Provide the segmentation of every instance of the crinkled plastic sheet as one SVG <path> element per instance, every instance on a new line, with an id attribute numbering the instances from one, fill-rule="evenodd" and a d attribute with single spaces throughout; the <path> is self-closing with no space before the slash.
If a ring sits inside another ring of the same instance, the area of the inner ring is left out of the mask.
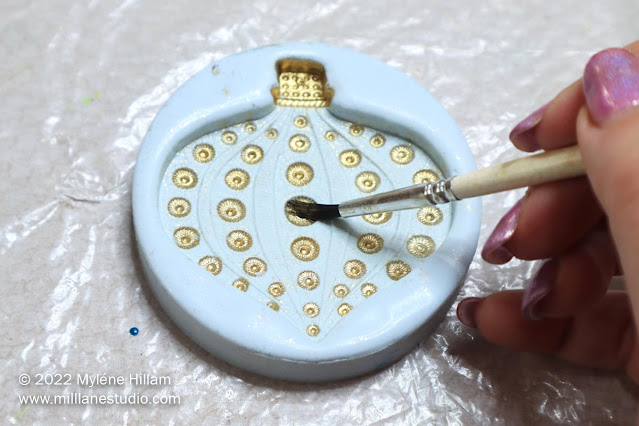
<path id="1" fill-rule="evenodd" d="M 462 127 L 480 167 L 518 156 L 507 140 L 508 131 L 518 120 L 551 98 L 557 91 L 578 77 L 589 55 L 604 47 L 622 45 L 638 37 L 639 3 L 620 0 L 592 3 L 577 0 L 513 2 L 502 1 L 358 2 L 213 1 L 165 2 L 138 0 L 76 2 L 52 0 L 45 2 L 3 1 L 0 10 L 0 92 L 2 99 L 1 155 L 0 266 L 4 276 L 2 291 L 1 404 L 4 420 L 14 424 L 91 423 L 240 423 L 355 424 L 380 422 L 435 424 L 626 424 L 634 421 L 636 392 L 625 376 L 572 366 L 548 357 L 515 353 L 489 345 L 456 320 L 453 309 L 435 333 L 394 366 L 368 377 L 320 386 L 276 382 L 239 371 L 203 352 L 170 322 L 146 287 L 136 255 L 131 222 L 131 179 L 138 147 L 152 119 L 171 93 L 191 75 L 214 60 L 248 48 L 285 41 L 317 41 L 349 47 L 374 56 L 405 71 L 438 97 Z M 58 394 L 67 391 L 180 395 L 182 404 L 170 406 L 22 405 L 17 395 Z M 126 375 L 137 372 L 171 377 L 170 386 L 98 388 L 19 386 L 18 374 L 89 374 Z M 515 261 L 501 267 L 489 266 L 476 257 L 460 297 L 486 294 L 503 288 L 522 288 L 536 265 Z M 506 209 L 517 200 L 521 192 L 485 197 L 481 243 Z M 130 336 L 130 327 L 139 327 L 139 336 Z"/>

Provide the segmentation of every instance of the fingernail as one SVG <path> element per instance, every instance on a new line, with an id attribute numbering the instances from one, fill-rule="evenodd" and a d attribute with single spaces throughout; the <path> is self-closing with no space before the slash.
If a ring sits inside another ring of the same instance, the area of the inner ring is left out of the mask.
<path id="1" fill-rule="evenodd" d="M 543 264 L 525 291 L 522 298 L 522 313 L 524 317 L 530 320 L 538 320 L 542 318 L 543 314 L 539 309 L 539 305 L 550 292 L 555 281 L 558 267 L 557 262 L 550 260 Z"/>
<path id="2" fill-rule="evenodd" d="M 509 138 L 516 147 L 524 151 L 531 152 L 541 149 L 536 136 L 536 128 L 543 116 L 543 115 L 550 103 L 549 102 L 538 109 L 514 127 L 510 133 Z"/>
<path id="3" fill-rule="evenodd" d="M 477 324 L 475 318 L 475 314 L 478 307 L 483 298 L 475 297 L 470 297 L 472 298 L 467 298 L 460 301 L 457 307 L 456 312 L 458 319 L 465 325 L 473 328 L 477 328 Z"/>
<path id="4" fill-rule="evenodd" d="M 493 264 L 504 264 L 511 260 L 513 256 L 511 252 L 504 246 L 513 235 L 516 229 L 524 198 L 522 198 L 503 216 L 487 240 L 484 246 L 481 254 L 484 260 Z"/>
<path id="5" fill-rule="evenodd" d="M 583 86 L 588 108 L 594 120 L 601 124 L 607 121 L 610 117 L 619 112 L 639 105 L 639 59 L 626 49 L 612 48 L 597 53 L 590 59 L 585 68 L 583 82 Z"/>

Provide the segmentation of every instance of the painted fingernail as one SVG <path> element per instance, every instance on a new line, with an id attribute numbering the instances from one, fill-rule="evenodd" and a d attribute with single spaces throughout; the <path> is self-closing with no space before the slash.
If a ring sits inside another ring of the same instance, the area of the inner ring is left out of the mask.
<path id="1" fill-rule="evenodd" d="M 483 298 L 475 297 L 470 297 L 472 298 L 467 298 L 460 301 L 457 307 L 456 313 L 459 320 L 465 325 L 473 328 L 477 328 L 477 324 L 475 318 L 475 314 L 478 307 Z"/>
<path id="2" fill-rule="evenodd" d="M 543 264 L 525 291 L 522 298 L 522 313 L 524 317 L 530 320 L 538 320 L 542 318 L 543 314 L 539 309 L 540 304 L 550 292 L 555 281 L 557 273 L 558 266 L 557 262 L 550 260 Z"/>
<path id="3" fill-rule="evenodd" d="M 543 115 L 550 103 L 549 102 L 538 109 L 514 127 L 510 133 L 509 138 L 516 147 L 524 151 L 531 152 L 541 149 L 536 136 L 536 128 L 542 119 Z"/>
<path id="4" fill-rule="evenodd" d="M 503 216 L 487 240 L 482 251 L 482 256 L 485 261 L 494 264 L 504 264 L 511 260 L 513 256 L 511 252 L 504 246 L 510 239 L 514 235 L 517 225 L 523 203 L 524 198 L 522 198 Z"/>
<path id="5" fill-rule="evenodd" d="M 626 49 L 612 48 L 597 53 L 590 59 L 585 68 L 583 82 L 583 86 L 588 108 L 592 116 L 601 125 L 616 113 L 639 105 L 639 59 Z"/>

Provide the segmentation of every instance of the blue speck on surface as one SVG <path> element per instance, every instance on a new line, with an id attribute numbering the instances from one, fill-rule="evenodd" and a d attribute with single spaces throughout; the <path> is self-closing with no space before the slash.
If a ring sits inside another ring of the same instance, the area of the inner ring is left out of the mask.
<path id="1" fill-rule="evenodd" d="M 132 327 L 129 331 L 131 335 L 135 336 L 138 335 L 139 331 L 137 327 Z"/>

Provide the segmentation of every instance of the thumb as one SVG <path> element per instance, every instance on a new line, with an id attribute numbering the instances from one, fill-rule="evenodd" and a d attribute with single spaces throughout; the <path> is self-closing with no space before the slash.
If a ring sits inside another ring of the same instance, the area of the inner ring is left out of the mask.
<path id="1" fill-rule="evenodd" d="M 608 217 L 610 227 L 624 272 L 635 313 L 639 312 L 639 107 L 639 59 L 626 49 L 607 49 L 593 56 L 586 66 L 583 81 L 587 107 L 582 108 L 577 120 L 577 137 L 586 170 L 594 191 Z"/>

